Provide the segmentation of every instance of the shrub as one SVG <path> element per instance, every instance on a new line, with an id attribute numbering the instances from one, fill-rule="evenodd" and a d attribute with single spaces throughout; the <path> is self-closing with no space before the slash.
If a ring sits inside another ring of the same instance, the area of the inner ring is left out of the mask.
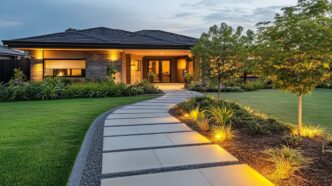
<path id="1" fill-rule="evenodd" d="M 304 125 L 302 129 L 302 133 L 301 136 L 304 137 L 314 138 L 317 137 L 323 137 L 325 134 L 325 129 L 320 127 L 319 125 Z M 294 135 L 298 134 L 297 128 L 293 128 L 292 133 Z"/>
<path id="2" fill-rule="evenodd" d="M 212 119 L 218 124 L 224 126 L 230 124 L 233 113 L 232 109 L 229 108 L 225 106 L 214 106 L 210 108 L 209 108 L 208 112 L 209 112 Z"/>
<path id="3" fill-rule="evenodd" d="M 268 135 L 276 133 L 281 133 L 288 132 L 292 131 L 290 125 L 285 124 L 278 121 L 274 119 L 270 118 L 265 114 L 254 110 L 249 107 L 241 107 L 237 106 L 235 110 L 234 115 L 233 121 L 234 119 L 234 123 L 240 124 L 247 129 L 249 133 L 256 135 Z"/>
<path id="4" fill-rule="evenodd" d="M 249 81 L 245 83 L 241 84 L 241 88 L 247 91 L 253 91 L 257 90 L 262 89 L 270 88 L 266 82 L 262 80 L 257 80 L 253 81 Z"/>
<path id="5" fill-rule="evenodd" d="M 19 100 L 24 100 L 28 99 L 26 95 L 27 86 L 29 85 L 25 84 L 13 84 L 3 85 L 1 89 L 2 89 L 0 95 L 1 93 L 1 100 L 6 100 L 10 101 Z"/>
<path id="6" fill-rule="evenodd" d="M 200 107 L 198 105 L 197 107 L 190 111 L 189 114 L 190 119 L 195 120 L 193 121 L 197 121 L 205 118 L 204 111 L 200 111 Z"/>
<path id="7" fill-rule="evenodd" d="M 148 76 L 148 80 L 151 84 L 152 83 L 154 82 L 155 74 L 153 72 L 149 71 Z"/>
<path id="8" fill-rule="evenodd" d="M 154 94 L 159 93 L 159 90 L 157 86 L 156 86 L 152 83 L 147 80 L 142 80 L 132 85 L 131 87 L 136 87 L 134 88 L 142 89 L 143 91 L 143 93 L 148 94 Z"/>
<path id="9" fill-rule="evenodd" d="M 223 142 L 223 141 L 232 139 L 235 135 L 234 131 L 232 130 L 231 125 L 217 125 L 219 126 L 214 126 L 212 130 L 213 132 L 213 137 L 214 141 L 219 142 Z"/>
<path id="10" fill-rule="evenodd" d="M 311 161 L 309 158 L 304 157 L 300 151 L 299 150 L 290 148 L 286 146 L 282 146 L 281 148 L 275 149 L 268 149 L 268 150 L 264 152 L 270 157 L 266 160 L 270 162 L 271 162 L 274 168 L 274 173 L 273 171 L 272 177 L 275 179 L 284 179 L 288 178 L 292 176 L 298 171 L 301 169 L 306 168 Z"/>
<path id="11" fill-rule="evenodd" d="M 111 62 L 110 64 L 109 62 L 107 70 L 107 74 L 110 80 L 113 81 L 115 80 L 116 71 L 114 66 Z"/>
<path id="12" fill-rule="evenodd" d="M 196 126 L 201 130 L 199 131 L 205 132 L 209 131 L 209 127 L 210 128 L 208 119 L 201 119 L 196 122 Z"/>
<path id="13" fill-rule="evenodd" d="M 63 90 L 64 92 L 65 84 L 64 79 L 58 78 L 46 78 L 41 84 L 41 88 L 38 96 L 42 98 L 43 100 L 54 99 L 61 97 Z"/>
<path id="14" fill-rule="evenodd" d="M 87 98 L 98 97 L 115 96 L 119 96 L 125 93 L 122 88 L 121 90 L 121 85 L 116 85 L 114 82 L 110 81 L 102 81 L 100 82 L 95 82 L 75 83 L 71 84 L 67 86 L 63 94 L 63 97 L 70 98 L 82 98 L 86 97 Z"/>
<path id="15" fill-rule="evenodd" d="M 210 119 L 214 122 L 223 124 L 227 124 L 231 122 L 236 127 L 242 127 L 248 130 L 249 133 L 257 135 L 268 135 L 276 133 L 280 133 L 279 134 L 292 131 L 290 125 L 285 124 L 278 121 L 274 119 L 270 118 L 265 114 L 260 112 L 255 111 L 249 107 L 244 108 L 235 103 L 229 102 L 211 97 L 207 96 L 202 96 L 190 99 L 178 105 L 179 108 L 188 113 L 198 107 L 202 110 L 204 110 L 208 117 Z M 223 121 L 226 120 L 226 122 Z"/>
<path id="16" fill-rule="evenodd" d="M 301 137 L 294 135 L 288 135 L 284 137 L 283 140 L 286 145 L 291 147 L 295 147 L 299 145 L 299 144 L 303 139 Z"/>
<path id="17" fill-rule="evenodd" d="M 190 112 L 192 110 L 196 107 L 196 100 L 194 99 L 188 99 L 188 100 L 180 104 L 179 107 L 181 107 L 181 109 L 182 109 L 186 112 Z"/>
<path id="18" fill-rule="evenodd" d="M 261 119 L 268 119 L 268 117 L 265 113 L 256 111 L 252 109 L 252 108 L 248 106 L 245 106 L 243 107 L 244 109 L 245 110 L 252 115 L 253 115 Z"/>
<path id="19" fill-rule="evenodd" d="M 184 78 L 185 84 L 189 84 L 192 83 L 194 78 L 192 74 L 190 73 L 186 73 Z"/>
<path id="20" fill-rule="evenodd" d="M 13 71 L 13 77 L 10 79 L 9 84 L 12 85 L 20 85 L 26 83 L 26 79 L 27 79 L 25 75 L 21 69 L 17 68 L 16 67 Z"/>
<path id="21" fill-rule="evenodd" d="M 327 145 L 332 145 L 332 135 L 328 134 L 330 135 L 327 135 L 326 139 L 327 141 Z"/>

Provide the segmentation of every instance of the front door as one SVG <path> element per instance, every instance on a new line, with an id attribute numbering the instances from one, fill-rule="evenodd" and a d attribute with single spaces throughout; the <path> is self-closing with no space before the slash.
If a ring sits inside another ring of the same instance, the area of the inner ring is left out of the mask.
<path id="1" fill-rule="evenodd" d="M 171 64 L 170 60 L 150 60 L 149 63 L 149 73 L 153 73 L 154 75 L 154 82 L 158 83 L 160 82 L 165 83 L 169 83 L 171 80 L 170 71 L 171 73 Z"/>

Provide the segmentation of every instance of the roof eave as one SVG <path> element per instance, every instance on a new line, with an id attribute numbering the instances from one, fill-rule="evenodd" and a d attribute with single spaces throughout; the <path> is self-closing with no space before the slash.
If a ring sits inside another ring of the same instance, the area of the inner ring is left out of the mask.
<path id="1" fill-rule="evenodd" d="M 28 42 L 4 40 L 3 43 L 9 47 L 14 48 L 80 48 L 84 49 L 88 48 L 109 49 L 189 49 L 194 45 L 158 45 L 136 44 L 118 44 L 96 43 L 70 43 L 48 42 Z"/>

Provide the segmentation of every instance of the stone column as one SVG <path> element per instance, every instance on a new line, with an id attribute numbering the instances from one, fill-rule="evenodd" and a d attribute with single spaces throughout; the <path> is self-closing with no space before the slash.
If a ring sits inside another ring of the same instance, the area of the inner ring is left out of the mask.
<path id="1" fill-rule="evenodd" d="M 34 57 L 32 57 L 30 63 L 30 80 L 33 81 L 42 81 L 43 79 L 43 70 L 44 66 L 43 65 L 43 61 L 42 59 L 38 59 Z"/>
<path id="2" fill-rule="evenodd" d="M 85 72 L 85 76 L 87 80 L 104 80 L 108 78 L 107 71 L 108 67 L 108 63 L 111 61 L 106 57 L 108 57 L 106 52 L 87 52 L 85 53 L 86 67 Z"/>

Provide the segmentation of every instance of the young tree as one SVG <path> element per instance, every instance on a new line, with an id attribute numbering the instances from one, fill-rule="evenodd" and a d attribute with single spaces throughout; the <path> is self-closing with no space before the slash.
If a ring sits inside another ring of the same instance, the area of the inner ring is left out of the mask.
<path id="1" fill-rule="evenodd" d="M 281 15 L 277 14 L 272 24 L 265 24 L 259 28 L 259 49 L 261 56 L 261 65 L 266 73 L 272 80 L 275 86 L 284 90 L 292 92 L 298 96 L 298 134 L 301 135 L 302 127 L 302 95 L 310 93 L 316 86 L 329 78 L 331 72 L 330 68 L 332 45 L 332 34 L 331 3 L 327 0 L 300 0 L 296 6 L 283 8 Z"/>
<path id="2" fill-rule="evenodd" d="M 222 83 L 238 75 L 239 69 L 240 54 L 239 50 L 241 46 L 240 45 L 240 40 L 243 29 L 242 27 L 239 27 L 234 31 L 232 27 L 224 23 L 222 23 L 219 28 L 217 25 L 212 26 L 207 33 L 203 33 L 200 38 L 196 45 L 192 48 L 192 52 L 194 56 L 200 58 L 202 65 L 207 67 L 206 71 L 207 71 L 210 79 L 217 81 L 218 91 L 218 97 L 220 97 L 221 87 Z"/>

